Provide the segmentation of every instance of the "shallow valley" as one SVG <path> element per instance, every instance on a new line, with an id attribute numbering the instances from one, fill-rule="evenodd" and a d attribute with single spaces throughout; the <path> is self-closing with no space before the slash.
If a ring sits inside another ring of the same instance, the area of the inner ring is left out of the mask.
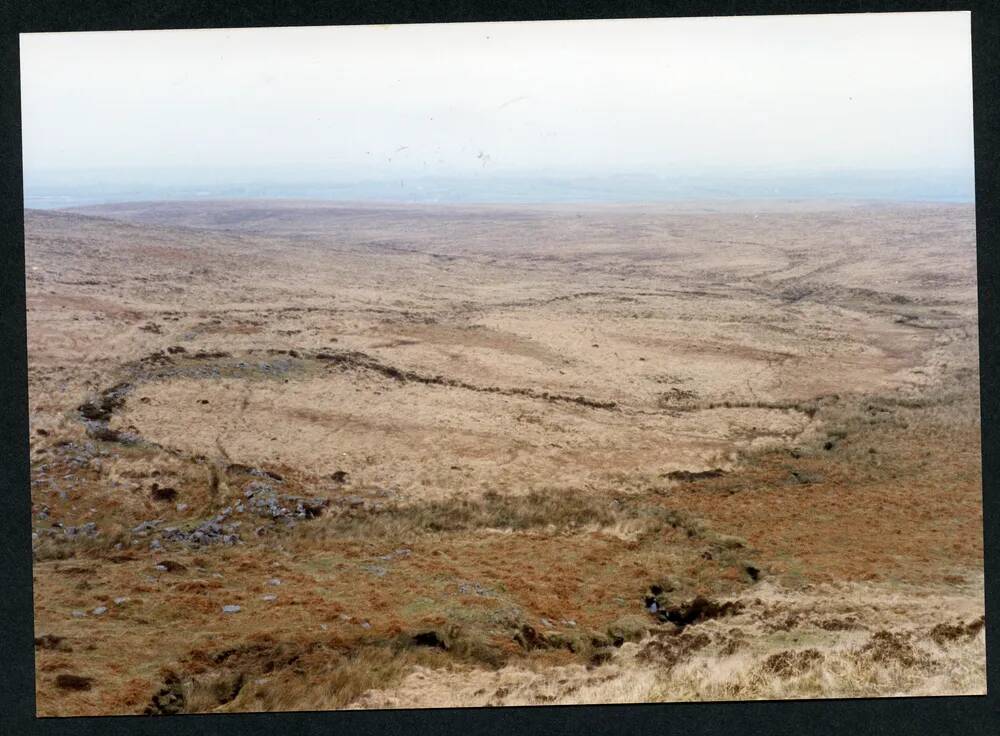
<path id="1" fill-rule="evenodd" d="M 236 201 L 111 205 L 25 213 L 38 713 L 57 715 L 976 693 L 985 692 L 978 352 L 974 212 L 971 206 L 825 202 L 601 206 L 429 206 Z"/>

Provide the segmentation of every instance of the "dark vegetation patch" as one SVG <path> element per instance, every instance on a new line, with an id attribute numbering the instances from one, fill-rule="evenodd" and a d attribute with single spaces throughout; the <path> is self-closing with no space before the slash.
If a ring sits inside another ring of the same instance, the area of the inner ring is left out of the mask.
<path id="1" fill-rule="evenodd" d="M 802 674 L 815 664 L 821 663 L 825 657 L 817 649 L 806 649 L 797 651 L 788 650 L 776 653 L 767 657 L 762 664 L 763 670 L 783 678 L 787 678 Z"/>
<path id="2" fill-rule="evenodd" d="M 852 615 L 845 618 L 836 618 L 826 619 L 817 623 L 816 626 L 821 629 L 828 631 L 842 631 L 857 630 L 866 628 L 863 624 L 858 621 L 856 617 Z"/>
<path id="3" fill-rule="evenodd" d="M 529 624 L 523 623 L 516 628 L 512 638 L 522 649 L 529 652 L 543 650 L 566 650 L 592 665 L 600 664 L 611 660 L 613 648 L 622 646 L 626 641 L 638 641 L 652 630 L 647 621 L 634 616 L 625 616 L 610 624 L 605 631 L 539 631 Z"/>
<path id="4" fill-rule="evenodd" d="M 87 691 L 91 689 L 94 681 L 93 678 L 66 673 L 61 673 L 55 679 L 55 685 L 60 689 L 74 691 Z"/>
<path id="5" fill-rule="evenodd" d="M 71 652 L 72 648 L 67 644 L 64 637 L 52 634 L 46 634 L 34 638 L 34 647 L 38 649 L 54 650 L 56 651 Z"/>
<path id="6" fill-rule="evenodd" d="M 744 604 L 739 601 L 716 602 L 702 596 L 698 596 L 693 599 L 677 605 L 658 608 L 654 614 L 659 620 L 672 623 L 681 628 L 708 620 L 737 614 L 743 610 Z"/>
<path id="7" fill-rule="evenodd" d="M 747 636 L 744 632 L 738 629 L 732 629 L 727 636 L 722 637 L 719 643 L 719 652 L 721 656 L 726 657 L 731 656 L 740 651 L 748 647 Z"/>
<path id="8" fill-rule="evenodd" d="M 558 530 L 572 530 L 591 525 L 607 526 L 619 521 L 641 519 L 648 521 L 651 530 L 670 528 L 684 529 L 690 537 L 699 537 L 703 532 L 700 526 L 680 512 L 632 500 L 609 503 L 606 499 L 583 493 L 533 491 L 523 495 L 510 495 L 488 492 L 478 499 L 462 496 L 411 504 L 392 502 L 369 505 L 364 503 L 339 505 L 327 513 L 328 521 L 321 527 L 329 533 L 338 535 L 389 536 L 427 532 L 457 532 L 481 529 L 507 529 L 515 531 L 554 527 Z"/>
<path id="9" fill-rule="evenodd" d="M 290 687 L 329 693 L 334 707 L 346 706 L 367 690 L 392 686 L 418 665 L 435 668 L 457 662 L 497 669 L 507 663 L 508 653 L 454 625 L 443 629 L 431 629 L 385 638 L 375 638 L 348 643 L 334 638 L 324 641 L 275 641 L 266 635 L 249 642 L 213 652 L 195 648 L 178 664 L 177 669 L 164 669 L 162 683 L 153 694 L 143 712 L 148 715 L 167 715 L 208 711 L 238 698 L 248 697 L 250 705 L 271 699 L 281 699 Z M 258 683 L 251 688 L 250 683 L 267 676 L 267 684 Z"/>
<path id="10" fill-rule="evenodd" d="M 154 500 L 167 502 L 176 500 L 178 496 L 178 492 L 175 488 L 169 487 L 160 487 L 157 483 L 153 483 L 151 487 L 151 496 Z"/>
<path id="11" fill-rule="evenodd" d="M 78 407 L 78 411 L 83 418 L 95 422 L 108 422 L 115 411 L 124 405 L 126 396 L 132 389 L 132 385 L 128 383 L 119 383 L 103 391 L 98 395 L 88 399 Z"/>
<path id="12" fill-rule="evenodd" d="M 665 474 L 666 479 L 683 482 L 690 482 L 705 479 L 722 477 L 726 472 L 719 468 L 702 471 L 691 471 L 683 470 L 671 471 Z"/>
<path id="13" fill-rule="evenodd" d="M 930 638 L 938 644 L 942 646 L 950 642 L 966 639 L 970 639 L 976 636 L 983 628 L 985 624 L 985 616 L 980 617 L 966 624 L 960 623 L 954 624 L 940 623 L 933 627 L 930 632 Z"/>
<path id="14" fill-rule="evenodd" d="M 869 641 L 857 650 L 857 655 L 869 658 L 874 661 L 882 664 L 897 663 L 907 668 L 928 663 L 926 658 L 919 653 L 905 635 L 884 630 L 879 630 L 872 635 Z"/>
<path id="15" fill-rule="evenodd" d="M 420 632 L 412 636 L 413 643 L 418 646 L 424 646 L 438 648 L 444 650 L 449 648 L 447 641 L 437 631 L 431 630 L 429 631 Z"/>
<path id="16" fill-rule="evenodd" d="M 691 403 L 697 401 L 698 397 L 697 393 L 691 390 L 674 387 L 660 394 L 657 398 L 657 406 L 661 409 L 667 410 L 688 408 Z"/>
<path id="17" fill-rule="evenodd" d="M 712 641 L 711 637 L 704 633 L 660 636 L 650 641 L 638 652 L 637 657 L 640 661 L 656 663 L 668 669 L 672 668 L 689 657 L 694 653 L 708 646 Z"/>

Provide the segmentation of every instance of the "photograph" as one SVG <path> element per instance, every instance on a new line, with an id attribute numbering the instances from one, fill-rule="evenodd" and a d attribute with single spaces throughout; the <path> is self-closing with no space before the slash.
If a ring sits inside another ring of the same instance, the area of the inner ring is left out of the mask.
<path id="1" fill-rule="evenodd" d="M 20 33 L 19 37 L 35 706 L 37 717 L 199 714 L 986 695 L 987 681 L 971 13 L 952 11 Z"/>

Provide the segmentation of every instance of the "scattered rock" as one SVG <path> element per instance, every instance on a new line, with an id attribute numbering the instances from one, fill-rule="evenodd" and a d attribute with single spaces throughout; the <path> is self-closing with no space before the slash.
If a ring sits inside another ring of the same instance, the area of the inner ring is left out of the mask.
<path id="1" fill-rule="evenodd" d="M 109 421 L 114 411 L 124 405 L 125 398 L 132 387 L 127 383 L 120 383 L 104 391 L 97 397 L 90 399 L 79 406 L 78 411 L 84 419 L 96 422 L 105 422 Z"/>
<path id="2" fill-rule="evenodd" d="M 251 481 L 244 488 L 245 506 L 258 516 L 275 520 L 291 521 L 295 519 L 312 519 L 322 514 L 329 504 L 328 499 L 279 495 L 272 485 L 266 482 L 260 481 Z"/>
<path id="3" fill-rule="evenodd" d="M 136 433 L 132 432 L 113 429 L 103 422 L 93 421 L 87 421 L 85 424 L 85 429 L 88 436 L 94 439 L 106 442 L 118 443 L 128 445 L 134 445 L 139 443 L 142 439 Z"/>
<path id="4" fill-rule="evenodd" d="M 390 560 L 409 557 L 411 553 L 411 550 L 407 548 L 398 548 L 392 552 L 381 556 L 378 558 L 384 560 Z"/>
<path id="5" fill-rule="evenodd" d="M 98 616 L 102 615 L 106 613 L 108 609 L 107 607 L 102 605 L 97 607 L 92 610 L 91 614 Z"/>
<path id="6" fill-rule="evenodd" d="M 822 483 L 824 479 L 822 475 L 796 470 L 790 471 L 789 482 L 802 485 L 809 485 L 818 483 Z"/>
<path id="7" fill-rule="evenodd" d="M 56 528 L 61 528 L 64 537 L 68 539 L 73 539 L 79 537 L 84 537 L 93 538 L 99 535 L 99 531 L 95 522 L 88 522 L 78 527 L 74 526 L 69 526 L 63 527 L 58 522 L 52 526 Z M 49 533 L 55 533 L 54 529 Z"/>
<path id="8" fill-rule="evenodd" d="M 168 672 L 165 678 L 164 685 L 152 698 L 149 704 L 143 711 L 144 715 L 174 715 L 182 712 L 185 705 L 185 699 L 180 680 L 175 673 Z"/>
<path id="9" fill-rule="evenodd" d="M 184 564 L 168 559 L 159 562 L 156 566 L 158 570 L 176 573 L 185 573 L 188 569 Z"/>
<path id="10" fill-rule="evenodd" d="M 191 547 L 197 547 L 217 544 L 232 545 L 239 543 L 240 539 L 238 534 L 239 522 L 227 522 L 226 515 L 220 514 L 199 524 L 195 528 L 188 530 L 169 528 L 163 531 L 163 538 L 172 542 L 184 544 Z"/>
<path id="11" fill-rule="evenodd" d="M 132 529 L 132 533 L 139 536 L 144 536 L 151 531 L 155 531 L 158 526 L 163 523 L 162 520 L 155 520 L 151 521 L 146 521 L 141 523 Z"/>
<path id="12" fill-rule="evenodd" d="M 463 582 L 458 584 L 458 592 L 462 595 L 474 595 L 486 597 L 490 597 L 493 595 L 493 591 L 477 582 Z"/>
<path id="13" fill-rule="evenodd" d="M 222 606 L 222 611 L 225 613 L 237 613 L 241 611 L 241 606 L 239 605 L 229 604 L 231 605 L 226 605 Z"/>

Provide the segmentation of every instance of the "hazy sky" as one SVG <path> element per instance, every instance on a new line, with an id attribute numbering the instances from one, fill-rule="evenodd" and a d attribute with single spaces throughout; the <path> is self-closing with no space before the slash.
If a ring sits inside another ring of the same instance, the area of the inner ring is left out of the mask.
<path id="1" fill-rule="evenodd" d="M 50 169 L 128 167 L 138 170 L 174 166 L 244 170 L 322 168 L 361 178 L 496 172 L 643 172 L 657 174 L 708 169 L 972 168 L 971 66 L 969 13 L 931 13 L 259 29 L 39 34 L 21 35 L 23 138 L 26 179 Z"/>

